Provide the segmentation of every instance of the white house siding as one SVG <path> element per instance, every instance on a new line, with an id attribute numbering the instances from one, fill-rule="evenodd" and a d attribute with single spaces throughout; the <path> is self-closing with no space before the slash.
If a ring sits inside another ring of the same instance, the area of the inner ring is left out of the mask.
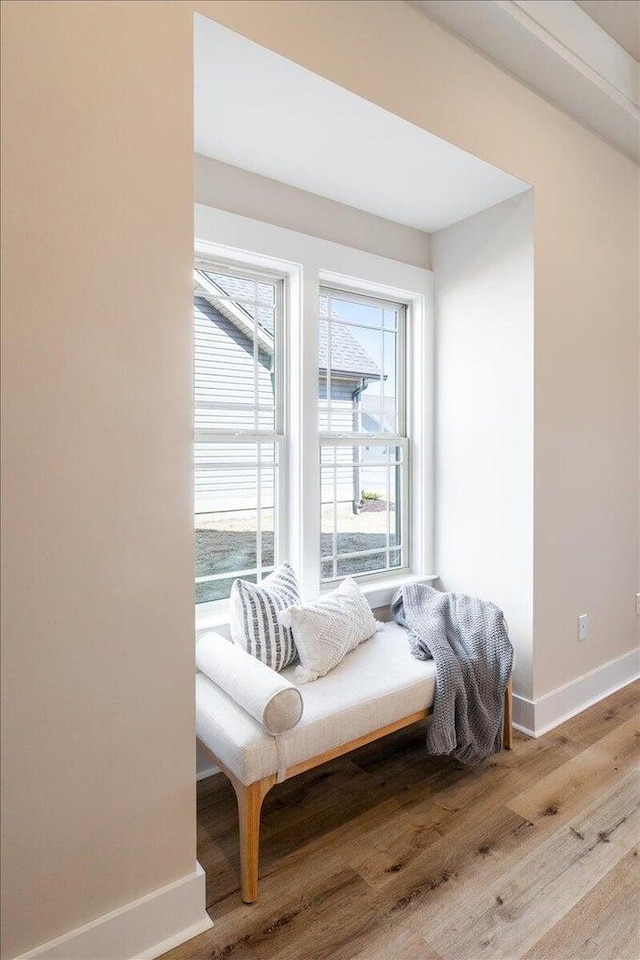
<path id="1" fill-rule="evenodd" d="M 196 296 L 194 314 L 195 342 L 195 428 L 224 430 L 255 429 L 254 415 L 256 392 L 253 345 L 250 339 L 203 297 Z M 195 458 L 195 513 L 201 513 L 249 510 L 255 508 L 258 473 L 255 463 L 259 456 L 256 443 L 216 443 L 196 443 Z M 336 461 L 339 465 L 334 489 L 333 470 L 322 470 L 322 501 L 349 503 L 359 496 L 362 489 L 374 489 L 382 493 L 387 486 L 380 472 L 354 474 L 354 452 L 352 447 L 340 446 L 336 448 Z M 331 431 L 349 433 L 354 429 L 353 393 L 362 380 L 334 378 L 331 383 Z M 260 351 L 257 377 L 258 427 L 272 431 L 274 422 L 274 392 L 270 355 Z M 260 445 L 261 477 L 261 502 L 264 507 L 274 503 L 276 446 L 267 442 Z M 319 413 L 321 430 L 328 430 L 327 389 L 326 377 L 319 376 Z M 376 448 L 361 449 L 360 458 L 365 462 L 380 455 Z M 206 410 L 205 403 L 219 403 L 225 407 L 218 410 Z M 375 424 L 368 418 L 364 428 L 375 431 Z"/>
<path id="2" fill-rule="evenodd" d="M 336 486 L 334 491 L 334 473 L 332 469 L 322 469 L 321 474 L 321 499 L 323 503 L 332 503 L 335 497 L 338 502 L 351 502 L 356 494 L 354 485 L 353 462 L 353 448 L 339 445 L 335 450 L 335 462 L 341 465 L 338 469 L 336 479 Z M 354 430 L 354 417 L 353 394 L 359 382 L 333 379 L 331 385 L 331 431 L 349 433 Z M 319 380 L 319 424 L 321 432 L 329 429 L 327 394 L 327 383 L 325 377 Z M 331 464 L 334 460 L 332 447 Z"/>
<path id="3" fill-rule="evenodd" d="M 194 314 L 195 338 L 195 430 L 208 428 L 222 430 L 255 429 L 254 410 L 234 409 L 236 404 L 255 406 L 256 393 L 253 347 L 251 341 L 204 299 L 196 297 Z M 195 513 L 249 509 L 256 504 L 257 468 L 249 465 L 257 460 L 257 444 L 218 443 L 196 444 L 195 487 Z M 263 429 L 273 429 L 273 417 L 274 391 L 271 373 L 271 357 L 261 351 L 259 355 L 257 386 L 259 412 L 258 426 Z M 261 462 L 264 466 L 262 481 L 263 504 L 273 497 L 273 479 L 274 445 L 262 446 Z M 224 404 L 226 409 L 208 410 L 201 405 L 208 402 Z M 235 467 L 216 465 L 229 462 L 247 465 Z"/>
<path id="4" fill-rule="evenodd" d="M 377 445 L 359 447 L 359 476 L 354 473 L 354 448 L 350 446 L 336 446 L 335 452 L 325 452 L 324 461 L 338 464 L 335 494 L 337 502 L 347 503 L 359 498 L 362 490 L 376 492 L 386 499 L 387 491 L 386 469 L 368 466 L 372 461 L 377 463 L 386 457 L 386 449 Z M 354 420 L 353 393 L 360 382 L 332 379 L 331 394 L 331 432 L 352 432 L 355 428 Z M 379 397 L 373 397 L 367 405 L 366 389 L 362 395 L 362 419 L 361 426 L 364 432 L 378 434 L 380 429 Z M 321 498 L 324 505 L 334 500 L 333 469 L 324 469 L 322 473 Z M 319 384 L 320 430 L 328 430 L 327 396 L 326 380 L 322 377 Z M 385 407 L 390 411 L 385 417 L 385 425 L 388 430 L 395 421 L 390 400 Z M 390 480 L 392 490 L 396 487 L 393 475 Z"/>

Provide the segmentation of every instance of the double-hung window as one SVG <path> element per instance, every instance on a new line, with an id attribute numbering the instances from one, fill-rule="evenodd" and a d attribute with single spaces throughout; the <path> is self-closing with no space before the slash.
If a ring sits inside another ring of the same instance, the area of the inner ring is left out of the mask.
<path id="1" fill-rule="evenodd" d="M 386 572 L 397 573 L 409 566 L 408 522 L 409 508 L 406 366 L 406 306 L 402 303 L 328 287 L 321 287 L 319 301 L 319 363 L 318 378 L 321 496 L 321 578 L 323 582 Z"/>
<path id="2" fill-rule="evenodd" d="M 284 387 L 283 278 L 277 275 L 206 261 L 196 261 L 194 276 L 195 395 L 195 487 L 196 603 L 227 599 L 236 576 L 258 583 L 282 558 L 286 473 L 284 469 Z"/>
<path id="3" fill-rule="evenodd" d="M 373 604 L 387 603 L 400 582 L 432 578 L 432 370 L 431 277 L 429 271 L 206 208 L 201 211 L 194 274 L 195 384 L 195 481 L 196 599 L 199 625 L 224 622 L 234 579 L 259 582 L 285 559 L 295 568 L 303 600 L 311 599 L 346 577 L 357 578 Z"/>

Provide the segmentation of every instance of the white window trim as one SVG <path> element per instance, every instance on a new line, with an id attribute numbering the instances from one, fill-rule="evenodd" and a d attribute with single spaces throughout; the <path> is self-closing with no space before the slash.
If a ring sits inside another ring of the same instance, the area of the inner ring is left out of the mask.
<path id="1" fill-rule="evenodd" d="M 325 273 L 320 271 L 320 289 L 329 293 L 336 292 L 376 305 L 404 306 L 405 314 L 399 328 L 400 352 L 402 359 L 398 373 L 397 409 L 399 416 L 397 433 L 381 433 L 373 435 L 365 435 L 360 432 L 352 433 L 330 430 L 318 432 L 320 449 L 324 446 L 349 446 L 353 444 L 398 447 L 403 448 L 402 478 L 402 515 L 401 552 L 404 561 L 401 566 L 395 569 L 387 567 L 383 570 L 366 574 L 352 575 L 362 586 L 388 578 L 399 579 L 411 574 L 411 538 L 409 528 L 411 509 L 410 482 L 411 472 L 411 455 L 408 412 L 412 399 L 407 390 L 407 368 L 409 361 L 409 345 L 407 339 L 407 331 L 411 322 L 411 308 L 405 297 L 389 298 L 385 289 L 385 296 L 374 293 L 368 285 L 360 290 L 354 288 L 352 279 L 345 283 L 329 283 L 324 280 Z M 319 591 L 326 592 L 334 588 L 344 577 L 321 582 Z M 321 564 L 328 558 L 323 557 Z"/>
<path id="2" fill-rule="evenodd" d="M 383 572 L 358 579 L 373 608 L 387 604 L 399 585 L 436 579 L 433 569 L 433 411 L 434 377 L 432 271 L 198 204 L 195 208 L 196 257 L 221 260 L 228 264 L 261 269 L 285 276 L 284 328 L 286 332 L 284 432 L 287 440 L 283 466 L 288 475 L 288 556 L 299 577 L 301 594 L 305 600 L 313 599 L 320 590 L 320 488 L 317 372 L 318 366 L 318 301 L 320 286 L 332 286 L 407 304 L 407 380 L 408 414 L 407 431 L 411 446 L 409 506 L 411 522 L 410 567 L 398 576 Z M 229 622 L 224 600 L 196 605 L 197 631 Z"/>

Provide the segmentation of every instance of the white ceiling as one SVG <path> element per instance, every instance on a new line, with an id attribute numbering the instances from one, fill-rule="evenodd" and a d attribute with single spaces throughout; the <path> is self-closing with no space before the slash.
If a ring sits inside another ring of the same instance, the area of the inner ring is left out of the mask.
<path id="1" fill-rule="evenodd" d="M 640 0 L 576 0 L 579 6 L 601 27 L 640 63 Z"/>
<path id="2" fill-rule="evenodd" d="M 514 177 L 200 15 L 195 16 L 195 152 L 421 230 L 431 233 L 528 189 L 528 185 Z"/>
<path id="3" fill-rule="evenodd" d="M 637 0 L 576 3 L 572 0 L 406 0 L 422 13 L 456 34 L 534 91 L 591 129 L 629 157 L 640 161 L 640 65 L 626 48 L 640 25 Z M 624 36 L 625 46 L 616 39 Z"/>

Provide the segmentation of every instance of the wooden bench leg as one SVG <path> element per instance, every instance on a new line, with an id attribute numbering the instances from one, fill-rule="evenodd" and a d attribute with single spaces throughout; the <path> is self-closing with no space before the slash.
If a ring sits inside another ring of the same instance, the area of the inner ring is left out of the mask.
<path id="1" fill-rule="evenodd" d="M 246 786 L 235 778 L 232 779 L 238 803 L 240 851 L 241 896 L 244 903 L 254 903 L 258 897 L 259 848 L 260 813 L 264 798 L 275 781 L 272 776 Z"/>
<path id="2" fill-rule="evenodd" d="M 512 687 L 512 679 L 510 676 L 505 692 L 503 731 L 503 748 L 508 750 L 512 749 L 513 736 L 512 717 L 513 696 Z"/>

